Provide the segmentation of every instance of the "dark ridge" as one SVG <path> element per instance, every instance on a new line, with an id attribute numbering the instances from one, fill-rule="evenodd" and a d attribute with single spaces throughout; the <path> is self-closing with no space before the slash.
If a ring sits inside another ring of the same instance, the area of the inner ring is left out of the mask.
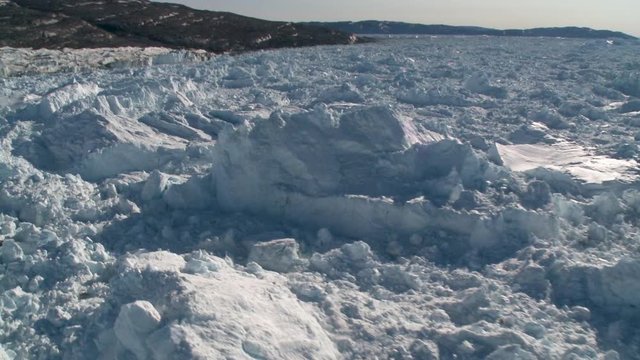
<path id="1" fill-rule="evenodd" d="M 0 7 L 0 46 L 43 48 L 69 48 L 136 46 L 162 46 L 172 48 L 201 49 L 217 53 L 287 47 L 342 44 L 352 44 L 358 40 L 354 35 L 336 30 L 311 25 L 261 20 L 230 13 L 199 10 L 176 4 L 151 2 L 146 0 L 110 0 L 94 1 L 70 0 L 11 0 Z"/>
<path id="2" fill-rule="evenodd" d="M 43 48 L 57 48 L 106 47 L 139 46 L 157 45 L 141 39 L 135 40 L 121 38 L 103 30 L 81 19 L 70 17 L 60 13 L 49 13 L 21 7 L 12 2 L 0 7 L 0 46 Z"/>
<path id="3" fill-rule="evenodd" d="M 346 22 L 312 22 L 307 24 L 318 26 L 323 26 L 341 31 L 358 34 L 383 35 L 473 35 L 498 36 L 531 37 L 554 37 L 577 38 L 620 39 L 637 39 L 630 35 L 620 32 L 605 30 L 595 30 L 590 28 L 578 27 L 565 27 L 501 30 L 481 27 L 467 26 L 428 25 L 399 22 L 382 21 L 368 20 L 370 21 Z"/>

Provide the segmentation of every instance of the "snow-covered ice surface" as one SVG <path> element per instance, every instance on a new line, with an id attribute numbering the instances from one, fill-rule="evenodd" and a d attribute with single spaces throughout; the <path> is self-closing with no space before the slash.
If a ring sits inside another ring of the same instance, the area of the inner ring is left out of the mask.
<path id="1" fill-rule="evenodd" d="M 640 45 L 636 42 L 522 38 L 428 37 L 413 39 L 398 38 L 373 44 L 269 51 L 192 62 L 193 57 L 172 53 L 159 62 L 157 54 L 129 57 L 113 69 L 103 69 L 99 55 L 109 50 L 48 53 L 43 61 L 41 52 L 1 48 L 3 76 L 0 84 L 0 358 L 19 359 L 390 359 L 640 359 L 640 199 L 636 163 L 640 138 Z"/>
<path id="2" fill-rule="evenodd" d="M 199 50 L 195 51 L 175 50 L 167 48 L 150 47 L 146 48 L 127 47 L 117 48 L 75 49 L 54 50 L 50 49 L 42 49 L 34 50 L 30 49 L 2 47 L 0 51 L 0 76 L 13 76 L 29 74 L 64 72 L 74 72 L 89 71 L 96 68 L 119 68 L 144 65 L 173 64 L 198 61 L 210 57 L 208 53 Z"/>
<path id="3" fill-rule="evenodd" d="M 566 143 L 560 143 L 552 145 L 530 144 L 503 145 L 496 142 L 496 149 L 502 164 L 515 171 L 521 171 L 534 170 L 541 167 L 568 173 L 577 179 L 590 183 L 602 183 L 607 181 L 620 180 L 634 181 L 635 176 L 634 169 L 638 169 L 638 163 L 634 160 L 618 159 L 597 155 L 591 155 L 578 145 Z"/>

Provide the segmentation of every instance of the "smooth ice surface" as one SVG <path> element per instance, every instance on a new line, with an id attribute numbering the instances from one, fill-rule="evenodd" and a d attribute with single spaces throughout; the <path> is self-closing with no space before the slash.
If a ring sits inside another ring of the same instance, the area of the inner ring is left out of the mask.
<path id="1" fill-rule="evenodd" d="M 554 145 L 532 144 L 520 144 L 508 145 L 496 144 L 497 150 L 504 165 L 515 171 L 523 172 L 541 167 L 568 173 L 576 178 L 589 183 L 600 183 L 615 180 L 635 180 L 635 175 L 633 170 L 638 168 L 638 163 L 634 160 L 625 160 L 589 154 L 583 147 L 568 143 L 559 143 Z"/>
<path id="2" fill-rule="evenodd" d="M 389 39 L 374 44 L 266 51 L 233 56 L 135 49 L 50 52 L 0 48 L 3 73 L 0 86 L 0 358 L 19 359 L 371 359 L 638 359 L 640 294 L 638 150 L 640 136 L 638 42 L 592 40 L 430 37 Z"/>

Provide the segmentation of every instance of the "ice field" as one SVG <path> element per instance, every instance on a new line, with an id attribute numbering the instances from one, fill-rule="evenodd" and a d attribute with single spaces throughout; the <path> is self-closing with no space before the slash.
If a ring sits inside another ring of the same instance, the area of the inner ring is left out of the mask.
<path id="1" fill-rule="evenodd" d="M 160 49 L 37 50 L 0 48 L 0 359 L 640 359 L 640 194 L 638 168 L 640 133 L 640 43 L 636 41 L 576 40 L 545 38 L 426 37 L 385 39 L 373 44 L 292 49 L 217 56 Z"/>

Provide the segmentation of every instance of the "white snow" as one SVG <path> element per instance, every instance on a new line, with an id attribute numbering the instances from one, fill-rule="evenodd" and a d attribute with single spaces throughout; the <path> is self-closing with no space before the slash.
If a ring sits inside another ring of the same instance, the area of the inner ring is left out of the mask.
<path id="1" fill-rule="evenodd" d="M 497 151 L 503 164 L 514 171 L 522 172 L 542 167 L 562 172 L 567 172 L 576 178 L 589 183 L 600 183 L 615 180 L 622 180 L 633 181 L 636 177 L 633 170 L 638 168 L 638 163 L 634 160 L 624 160 L 590 154 L 585 149 L 578 145 L 565 142 L 552 145 L 532 144 L 526 144 L 508 145 L 496 144 Z"/>
<path id="2" fill-rule="evenodd" d="M 60 50 L 40 49 L 36 50 L 2 47 L 0 51 L 0 76 L 11 76 L 27 74 L 85 71 L 94 68 L 122 68 L 133 66 L 172 64 L 198 61 L 210 57 L 206 52 L 196 51 L 177 51 L 166 48 L 149 47 L 145 48 L 128 47 L 116 48 L 81 49 L 68 49 Z"/>
<path id="3" fill-rule="evenodd" d="M 332 359 L 339 356 L 335 346 L 312 312 L 286 288 L 286 278 L 259 269 L 253 270 L 256 275 L 237 270 L 223 260 L 200 253 L 188 256 L 188 263 L 181 257 L 162 252 L 128 256 L 118 268 L 119 276 L 117 282 L 126 287 L 128 292 L 119 296 L 141 296 L 149 300 L 132 302 L 121 307 L 113 329 L 116 339 L 104 335 L 100 347 L 107 349 L 116 349 L 115 357 L 127 350 L 133 352 L 138 359 L 156 358 L 161 359 L 188 358 L 293 358 L 308 357 L 320 359 Z M 165 279 L 161 284 L 151 281 L 158 276 Z M 163 315 L 154 307 L 153 303 L 160 307 Z M 196 262 L 210 266 L 195 266 Z"/>
<path id="4" fill-rule="evenodd" d="M 37 50 L 0 48 L 0 327 L 0 358 L 19 359 L 388 359 L 638 359 L 640 292 L 638 157 L 637 42 L 624 42 L 612 47 L 602 40 L 439 37 L 394 38 L 371 44 L 266 51 L 230 56 L 153 49 Z"/>
<path id="5" fill-rule="evenodd" d="M 159 326 L 162 317 L 149 301 L 138 301 L 122 306 L 118 316 L 115 321 L 114 330 L 119 343 L 125 348 L 135 354 L 138 359 L 147 359 L 149 351 L 144 341 L 148 335 Z"/>

